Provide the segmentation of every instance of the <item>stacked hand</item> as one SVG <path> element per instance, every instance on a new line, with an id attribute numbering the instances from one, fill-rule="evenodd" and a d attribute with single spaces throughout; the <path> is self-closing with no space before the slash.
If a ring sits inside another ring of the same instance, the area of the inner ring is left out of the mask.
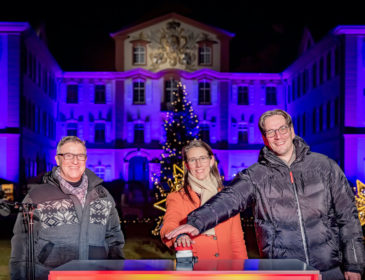
<path id="1" fill-rule="evenodd" d="M 183 247 L 190 247 L 192 243 L 193 244 L 196 242 L 192 240 L 189 235 L 185 234 L 183 234 L 178 236 L 174 243 L 174 248 L 182 246 Z"/>
<path id="2" fill-rule="evenodd" d="M 165 236 L 167 239 L 171 239 L 176 237 L 179 236 L 176 240 L 174 244 L 175 247 L 179 246 L 188 247 L 192 244 L 195 243 L 191 238 L 190 236 L 195 236 L 199 234 L 199 230 L 194 227 L 188 224 L 185 224 L 178 227 L 169 233 Z"/>

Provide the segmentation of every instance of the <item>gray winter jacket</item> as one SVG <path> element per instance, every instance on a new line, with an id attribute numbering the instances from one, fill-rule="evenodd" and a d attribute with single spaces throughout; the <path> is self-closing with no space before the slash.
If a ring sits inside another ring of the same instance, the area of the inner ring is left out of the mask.
<path id="1" fill-rule="evenodd" d="M 353 193 L 345 176 L 338 165 L 334 161 L 323 155 L 310 152 L 309 147 L 301 138 L 295 137 L 294 142 L 296 153 L 296 158 L 290 168 L 271 151 L 266 146 L 261 150 L 258 162 L 240 173 L 231 184 L 200 208 L 191 213 L 188 217 L 188 224 L 192 225 L 202 232 L 235 215 L 249 206 L 253 206 L 256 234 L 260 255 L 264 258 L 292 258 L 301 260 L 321 271 L 325 271 L 340 266 L 346 271 L 362 272 L 364 265 L 364 247 L 362 239 L 362 231 L 359 221 Z"/>
<path id="2" fill-rule="evenodd" d="M 102 180 L 89 170 L 85 170 L 89 184 L 84 208 L 75 196 L 60 188 L 59 184 L 54 175 L 55 168 L 44 176 L 44 184 L 33 186 L 25 198 L 24 202 L 38 204 L 37 208 L 34 212 L 34 245 L 36 269 L 35 274 L 35 279 L 46 279 L 50 270 L 71 260 L 79 259 L 81 260 L 94 259 L 123 258 L 124 237 L 120 227 L 120 222 L 113 198 L 102 185 Z M 10 262 L 11 279 L 26 279 L 27 245 L 28 247 L 27 226 L 20 212 L 14 227 L 14 235 L 11 241 L 12 247 Z"/>

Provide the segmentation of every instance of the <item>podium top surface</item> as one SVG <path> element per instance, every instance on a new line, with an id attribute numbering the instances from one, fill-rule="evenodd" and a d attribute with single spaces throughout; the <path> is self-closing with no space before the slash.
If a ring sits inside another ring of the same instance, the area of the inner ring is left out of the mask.
<path id="1" fill-rule="evenodd" d="M 162 259 L 150 260 L 146 259 L 142 260 L 74 260 L 69 262 L 54 269 L 54 271 L 179 271 L 183 270 L 188 271 L 266 271 L 295 271 L 312 273 L 317 270 L 301 261 L 294 259 L 258 259 L 236 260 L 199 260 L 195 263 L 187 262 L 181 263 L 171 259 Z"/>

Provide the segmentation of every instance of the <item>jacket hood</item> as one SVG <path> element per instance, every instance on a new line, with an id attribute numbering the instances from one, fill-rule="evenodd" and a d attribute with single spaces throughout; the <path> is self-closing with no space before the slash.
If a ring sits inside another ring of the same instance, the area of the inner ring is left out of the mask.
<path id="1" fill-rule="evenodd" d="M 86 167 L 85 172 L 86 176 L 88 177 L 88 181 L 89 189 L 92 188 L 96 187 L 97 185 L 101 185 L 103 182 L 103 180 L 97 176 L 96 176 L 94 172 L 93 172 L 87 168 Z M 45 184 L 49 184 L 59 186 L 59 182 L 56 177 L 55 175 L 55 171 L 60 167 L 56 166 L 52 168 L 52 170 L 44 174 L 42 181 Z"/>
<path id="2" fill-rule="evenodd" d="M 297 162 L 303 160 L 304 156 L 307 154 L 311 153 L 309 145 L 302 138 L 298 136 L 295 136 L 294 140 L 293 138 L 293 143 L 295 147 L 296 157 L 295 161 L 293 162 Z M 258 161 L 263 164 L 274 164 L 287 165 L 266 146 L 264 146 L 261 150 L 259 156 Z"/>

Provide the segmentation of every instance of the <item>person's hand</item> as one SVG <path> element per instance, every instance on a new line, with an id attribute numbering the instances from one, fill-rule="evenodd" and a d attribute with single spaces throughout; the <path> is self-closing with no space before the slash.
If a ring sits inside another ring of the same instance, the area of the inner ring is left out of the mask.
<path id="1" fill-rule="evenodd" d="M 185 247 L 190 247 L 191 244 L 195 243 L 190 237 L 190 236 L 186 234 L 181 234 L 183 235 L 178 236 L 174 243 L 174 246 L 175 248 L 180 246 Z"/>
<path id="2" fill-rule="evenodd" d="M 361 280 L 361 274 L 359 273 L 347 271 L 345 272 L 344 273 L 345 279 L 348 280 Z"/>
<path id="3" fill-rule="evenodd" d="M 178 235 L 186 233 L 187 234 L 191 236 L 195 236 L 199 234 L 199 233 L 198 229 L 188 224 L 185 224 L 178 227 L 169 233 L 164 236 L 168 239 L 171 239 L 177 237 Z"/>

